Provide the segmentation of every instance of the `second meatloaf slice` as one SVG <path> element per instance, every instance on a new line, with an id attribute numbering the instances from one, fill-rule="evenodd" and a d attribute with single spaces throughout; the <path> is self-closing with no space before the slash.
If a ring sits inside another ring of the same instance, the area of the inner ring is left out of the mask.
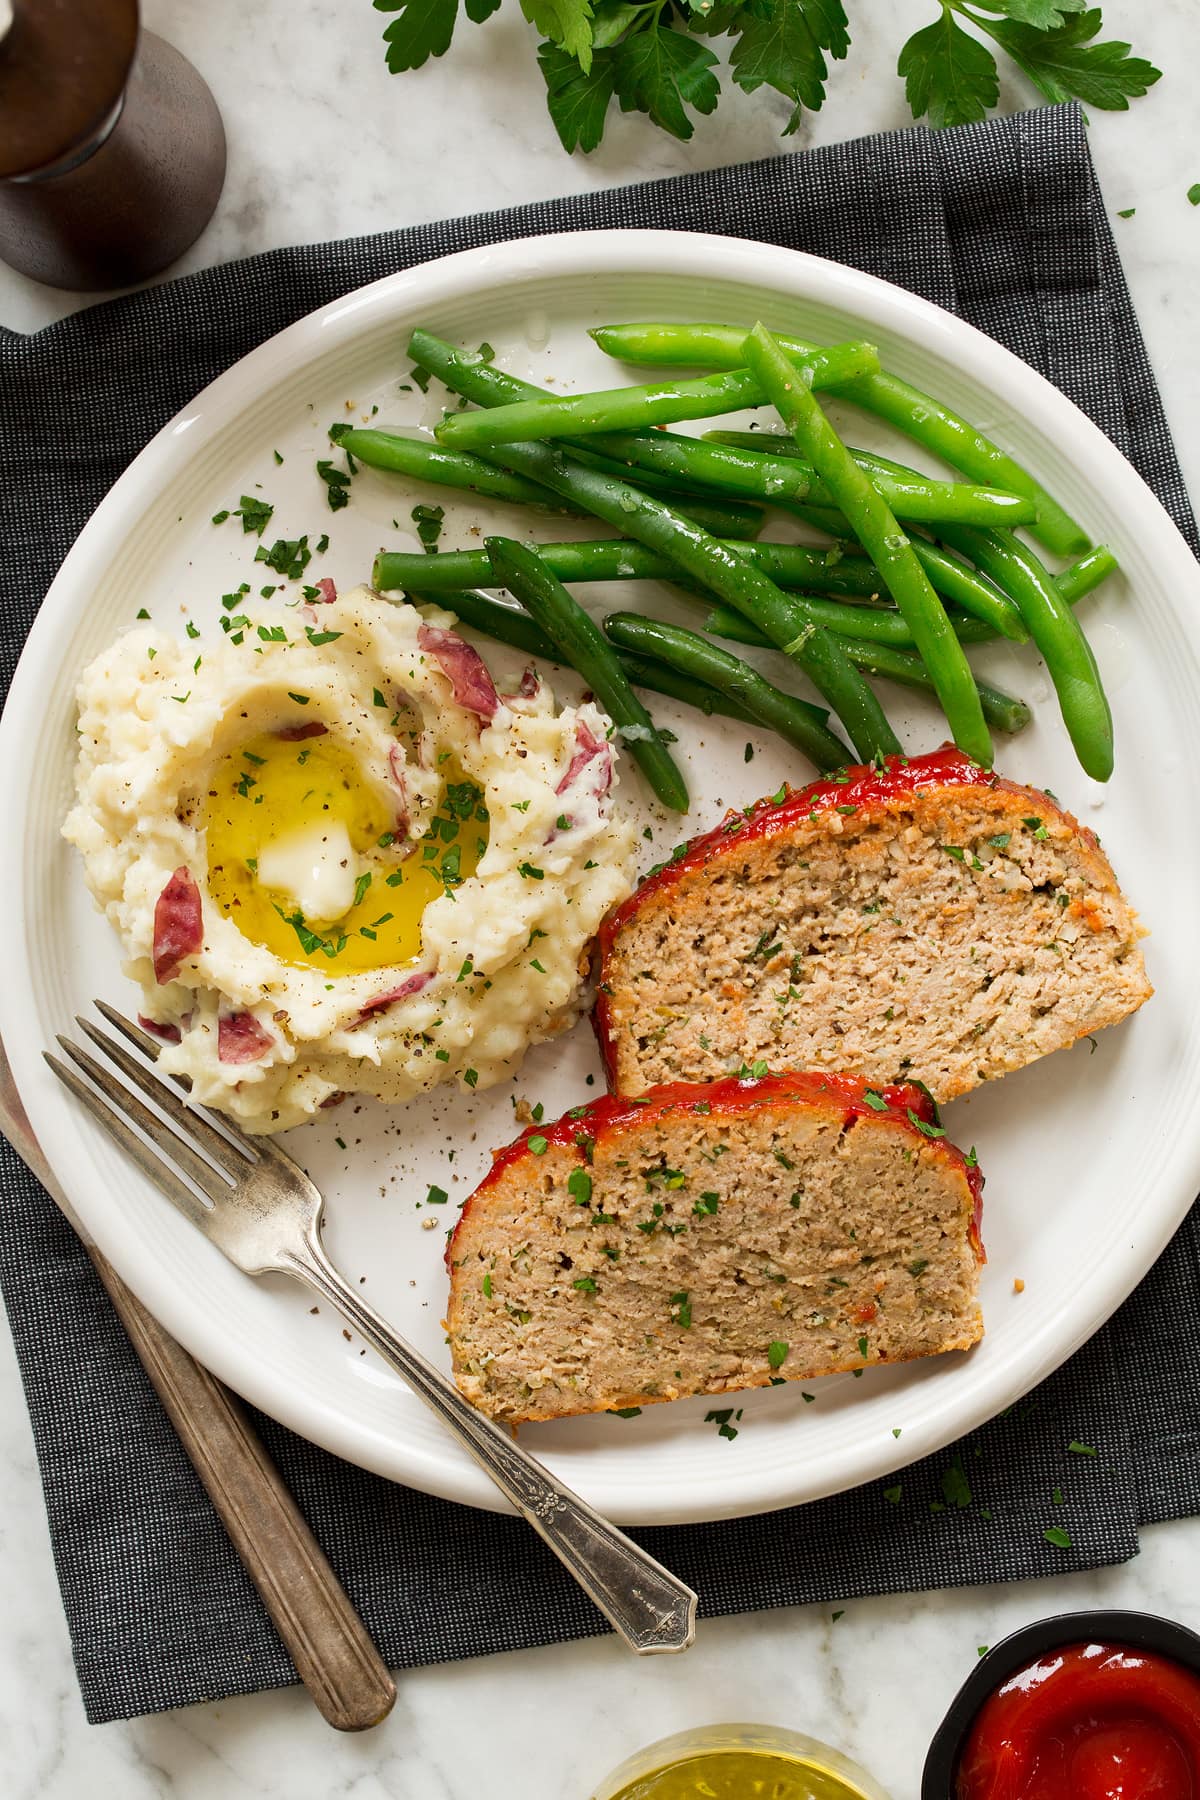
<path id="1" fill-rule="evenodd" d="M 804 1075 L 659 1088 L 640 1101 L 606 1097 L 525 1135 L 496 1156 L 492 1170 L 466 1204 L 446 1254 L 452 1279 L 447 1324 L 456 1382 L 470 1401 L 492 1416 L 514 1422 L 639 1406 L 691 1394 L 716 1394 L 969 1347 L 981 1335 L 977 1288 L 979 1172 L 939 1131 L 927 1095 L 912 1086 L 874 1091 L 850 1077 Z"/>
<path id="2" fill-rule="evenodd" d="M 630 1095 L 662 1081 L 713 1079 L 742 1065 L 852 1071 L 876 1082 L 919 1077 L 942 1102 L 1125 1018 L 1151 994 L 1139 947 L 1140 929 L 1097 839 L 1046 794 L 993 776 L 953 749 L 906 760 L 889 757 L 886 769 L 857 768 L 735 814 L 648 879 L 602 927 L 596 1024 L 612 1087 Z"/>

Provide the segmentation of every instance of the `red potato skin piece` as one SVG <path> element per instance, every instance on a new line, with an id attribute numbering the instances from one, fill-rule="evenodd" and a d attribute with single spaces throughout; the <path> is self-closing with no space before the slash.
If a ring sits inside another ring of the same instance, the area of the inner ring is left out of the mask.
<path id="1" fill-rule="evenodd" d="M 328 727 L 319 721 L 311 721 L 306 723 L 279 728 L 274 735 L 285 742 L 300 742 L 328 734 Z"/>
<path id="2" fill-rule="evenodd" d="M 218 1060 L 226 1064 L 242 1064 L 257 1061 L 274 1045 L 274 1039 L 251 1013 L 240 1013 L 220 1017 L 218 1027 Z"/>
<path id="3" fill-rule="evenodd" d="M 855 1076 L 800 1071 L 747 1080 L 732 1076 L 705 1084 L 675 1083 L 658 1085 L 635 1099 L 609 1093 L 572 1110 L 553 1123 L 531 1125 L 512 1143 L 494 1152 L 491 1168 L 465 1203 L 444 1255 L 449 1270 L 458 1234 L 475 1204 L 517 1161 L 535 1154 L 530 1148 L 532 1138 L 544 1139 L 547 1147 L 581 1149 L 588 1141 L 594 1147 L 635 1121 L 651 1123 L 682 1111 L 731 1118 L 765 1107 L 818 1105 L 840 1107 L 844 1118 L 887 1118 L 911 1136 L 915 1146 L 935 1150 L 961 1170 L 974 1200 L 970 1239 L 980 1264 L 987 1260 L 980 1235 L 984 1178 L 978 1164 L 945 1139 L 928 1137 L 913 1120 L 930 1127 L 936 1123 L 936 1108 L 925 1089 L 907 1084 L 876 1087 Z M 884 1105 L 875 1107 L 864 1096 L 873 1093 Z"/>
<path id="4" fill-rule="evenodd" d="M 673 886 L 681 877 L 717 858 L 729 844 L 739 846 L 786 833 L 801 821 L 850 806 L 860 813 L 883 812 L 892 802 L 932 790 L 986 788 L 1021 796 L 1042 813 L 1065 821 L 1091 851 L 1100 848 L 1096 836 L 1043 791 L 1009 781 L 982 767 L 951 744 L 909 759 L 899 756 L 886 757 L 883 769 L 875 764 L 849 766 L 840 777 L 819 779 L 800 789 L 790 789 L 782 800 L 763 799 L 745 811 L 731 810 L 719 826 L 690 842 L 680 854 L 644 879 L 632 895 L 604 919 L 598 934 L 599 962 L 597 996 L 591 1017 L 610 1087 L 616 1086 L 616 1059 L 606 987 L 609 959 L 618 934 L 648 900 Z"/>
<path id="5" fill-rule="evenodd" d="M 163 986 L 175 979 L 186 959 L 200 953 L 204 944 L 202 899 L 195 879 L 187 865 L 182 865 L 173 872 L 156 901 L 153 924 L 153 964 L 156 982 Z"/>

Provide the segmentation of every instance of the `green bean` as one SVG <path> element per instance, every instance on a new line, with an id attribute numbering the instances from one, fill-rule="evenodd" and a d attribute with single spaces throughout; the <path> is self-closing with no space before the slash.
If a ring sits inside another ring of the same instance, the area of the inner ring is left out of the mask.
<path id="1" fill-rule="evenodd" d="M 726 539 L 723 546 L 760 569 L 781 586 L 797 586 L 869 600 L 879 596 L 882 584 L 878 572 L 864 556 L 844 555 L 806 546 L 742 542 Z M 674 579 L 679 570 L 670 558 L 628 539 L 600 539 L 539 544 L 538 553 L 559 578 L 567 582 L 631 579 Z M 381 552 L 375 561 L 372 584 L 384 591 L 419 585 L 432 592 L 486 584 L 492 578 L 486 551 L 445 551 L 432 558 L 423 552 Z"/>
<path id="2" fill-rule="evenodd" d="M 861 671 L 916 689 L 933 691 L 934 685 L 928 670 L 917 652 L 885 645 L 847 642 L 847 653 Z M 1016 733 L 1028 725 L 1032 714 L 1025 702 L 975 677 L 977 693 L 983 715 L 989 725 L 1006 734 Z"/>
<path id="3" fill-rule="evenodd" d="M 529 546 L 499 536 L 485 540 L 496 582 L 508 588 L 555 643 L 563 659 L 581 675 L 614 722 L 617 733 L 638 764 L 657 797 L 670 808 L 685 814 L 690 804 L 684 778 L 660 738 L 650 716 L 635 695 L 613 649 L 596 624 Z"/>
<path id="4" fill-rule="evenodd" d="M 1120 567 L 1116 558 L 1108 546 L 1095 546 L 1053 578 L 1061 595 L 1071 604 L 1091 592 Z"/>
<path id="5" fill-rule="evenodd" d="M 806 709 L 790 695 L 772 685 L 756 669 L 692 631 L 635 614 L 615 613 L 604 619 L 604 632 L 617 647 L 661 660 L 681 674 L 697 680 L 742 704 L 762 724 L 802 751 L 824 772 L 845 765 L 851 758 L 845 744 L 825 727 L 814 723 Z"/>
<path id="6" fill-rule="evenodd" d="M 1110 778 L 1113 767 L 1113 730 L 1111 714 L 1093 652 L 1073 612 L 1051 576 L 1034 553 L 1011 534 L 962 526 L 945 528 L 944 533 L 951 546 L 967 556 L 1009 593 L 1019 607 L 1054 685 L 1067 731 L 1085 773 L 1102 782 Z"/>
<path id="7" fill-rule="evenodd" d="M 773 641 L 802 667 L 842 720 L 863 760 L 896 752 L 897 741 L 874 695 L 827 632 L 816 626 L 779 588 L 748 562 L 671 509 L 634 488 L 590 470 L 549 445 L 521 444 L 498 446 L 486 452 L 503 466 L 525 473 L 590 508 L 597 515 L 672 559 L 677 569 L 752 617 Z"/>
<path id="8" fill-rule="evenodd" d="M 816 478 L 808 465 L 741 452 L 666 433 L 652 433 L 643 438 L 627 434 L 604 435 L 592 440 L 614 459 L 633 464 L 639 481 L 646 469 L 712 481 L 713 487 L 751 493 L 776 504 L 804 501 Z M 910 520 L 942 519 L 979 522 L 988 515 L 997 523 L 1013 497 L 956 484 L 925 482 L 918 476 L 874 475 L 875 459 L 851 453 L 855 462 L 870 474 L 874 486 L 898 515 Z M 914 541 L 914 551 L 932 579 L 931 563 L 952 586 L 956 598 L 1004 635 L 1020 643 L 1028 637 L 1016 606 L 1002 593 L 932 546 L 928 563 Z M 1028 501 L 1015 500 L 1016 508 L 1028 518 L 1031 509 Z M 816 480 L 817 495 L 832 500 L 824 483 Z M 810 522 L 817 515 L 804 503 L 803 516 Z M 945 592 L 942 582 L 932 583 Z M 805 471 L 797 477 L 792 469 Z"/>
<path id="9" fill-rule="evenodd" d="M 336 442 L 367 466 L 413 478 L 560 512 L 578 511 L 555 501 L 536 484 L 500 470 L 470 453 L 446 449 L 432 440 L 395 434 L 374 427 L 353 429 L 338 435 Z M 681 509 L 716 535 L 751 538 L 763 527 L 762 508 L 708 494 L 694 496 L 660 476 L 646 476 L 645 483 L 678 496 Z M 616 465 L 608 465 L 610 472 L 623 473 Z"/>
<path id="10" fill-rule="evenodd" d="M 948 620 L 941 601 L 882 495 L 841 444 L 806 382 L 765 328 L 758 324 L 745 342 L 745 358 L 815 469 L 828 483 L 859 539 L 871 555 L 912 634 L 917 649 L 930 674 L 955 741 L 962 750 L 986 767 L 992 764 L 992 746 L 970 667 Z"/>
<path id="11" fill-rule="evenodd" d="M 841 606 L 835 614 L 815 595 L 792 594 L 795 601 L 803 600 L 815 617 L 839 634 L 859 641 L 900 647 L 911 647 L 912 637 L 898 612 L 862 604 Z M 1111 551 L 1099 546 L 1053 578 L 1060 595 L 1072 606 L 1098 586 L 1118 565 Z M 719 606 L 710 609 L 704 628 L 714 634 L 768 648 L 771 642 L 731 607 Z M 971 644 L 995 641 L 999 633 L 979 619 L 948 609 L 946 613 L 961 644 Z M 754 551 L 770 551 L 775 546 L 755 545 Z"/>
<path id="12" fill-rule="evenodd" d="M 724 493 L 742 494 L 784 507 L 792 500 L 824 506 L 837 506 L 833 495 L 807 462 L 788 456 L 775 456 L 677 434 L 658 432 L 640 434 L 600 432 L 586 441 L 615 462 L 633 467 L 636 481 L 648 470 L 667 478 L 689 480 Z M 1033 504 L 1025 498 L 978 486 L 933 480 L 899 467 L 884 467 L 881 460 L 864 452 L 850 451 L 852 458 L 869 474 L 898 517 L 919 522 L 947 519 L 956 522 L 1012 526 L 1028 523 L 1034 516 Z"/>
<path id="13" fill-rule="evenodd" d="M 1054 554 L 1075 555 L 1088 547 L 1089 536 L 1055 499 L 1024 467 L 961 417 L 921 390 L 883 370 L 838 386 L 837 395 L 882 418 L 969 478 L 1023 495 L 1034 502 L 1038 515 L 1031 534 Z M 628 362 L 672 366 L 680 365 L 739 370 L 743 364 L 743 329 L 726 325 L 649 323 L 606 326 L 589 333 L 604 352 Z M 799 360 L 811 356 L 814 346 L 806 340 L 785 335 L 779 341 L 787 354 Z"/>
<path id="14" fill-rule="evenodd" d="M 482 635 L 546 661 L 561 663 L 563 658 L 557 646 L 527 613 L 470 588 L 449 593 L 425 594 L 413 591 L 408 597 L 416 604 L 434 603 L 454 613 L 461 622 Z M 744 723 L 758 724 L 757 718 L 738 703 L 699 682 L 688 679 L 667 666 L 618 649 L 617 657 L 632 684 L 671 697 L 709 716 L 726 716 Z M 827 725 L 828 713 L 797 698 L 794 705 L 805 710 L 816 727 Z"/>
<path id="15" fill-rule="evenodd" d="M 519 399 L 543 397 L 543 390 L 496 369 L 476 353 L 465 352 L 421 329 L 410 337 L 409 354 L 448 385 L 483 406 L 497 407 Z M 913 549 L 935 587 L 977 617 L 993 625 L 1000 634 L 1022 642 L 1027 635 L 1016 608 L 990 584 L 934 546 L 915 539 Z M 854 536 L 848 523 L 838 511 L 796 504 L 791 508 L 801 519 L 840 541 Z M 709 530 L 707 521 L 698 515 L 694 502 L 681 507 Z M 825 586 L 801 576 L 799 584 Z M 652 442 L 663 434 L 648 432 L 645 439 Z M 736 534 L 717 531 L 713 535 L 731 537 Z M 471 576 L 470 581 L 485 580 L 486 576 Z M 775 574 L 771 568 L 761 564 L 767 574 Z M 623 479 L 626 470 L 616 472 Z M 874 579 L 883 581 L 876 571 Z"/>
<path id="16" fill-rule="evenodd" d="M 401 435 L 373 427 L 338 431 L 336 444 L 370 467 L 440 485 L 472 490 L 493 497 L 560 511 L 572 510 L 555 504 L 538 485 L 499 469 L 469 453 L 448 449 L 428 439 Z"/>
<path id="17" fill-rule="evenodd" d="M 912 632 L 902 615 L 892 607 L 878 607 L 868 604 L 857 604 L 791 591 L 788 597 L 798 613 L 813 625 L 829 630 L 840 637 L 907 648 L 914 646 Z M 723 607 L 716 610 L 723 616 L 734 613 L 734 609 Z M 698 591 L 694 596 L 707 603 L 710 596 Z"/>
<path id="18" fill-rule="evenodd" d="M 633 685 L 674 699 L 693 708 L 708 717 L 717 716 L 726 717 L 755 726 L 760 722 L 735 700 L 679 673 L 665 664 L 627 652 L 617 651 L 618 660 Z M 829 715 L 821 708 L 797 699 L 795 705 L 807 707 L 817 725 L 827 721 Z"/>
<path id="19" fill-rule="evenodd" d="M 487 414 L 456 413 L 446 417 L 436 429 L 440 440 L 449 446 L 470 449 L 498 443 L 579 437 L 602 431 L 634 430 L 694 418 L 703 418 L 763 403 L 760 389 L 743 369 L 699 379 L 573 395 L 539 395 L 535 398 L 517 398 Z M 822 388 L 878 369 L 878 359 L 871 345 L 845 344 L 814 350 L 804 363 L 813 384 Z M 419 332 L 409 344 L 409 354 L 420 359 Z"/>
<path id="20" fill-rule="evenodd" d="M 633 477 L 636 485 L 659 495 L 713 535 L 746 541 L 755 539 L 766 522 L 762 507 L 709 491 L 701 493 L 698 485 L 669 479 L 656 473 L 638 471 Z M 623 480 L 631 478 L 627 467 L 589 449 L 577 448 L 573 453 L 590 466 Z"/>
<path id="21" fill-rule="evenodd" d="M 898 741 L 874 695 L 827 633 L 801 616 L 775 584 L 689 520 L 624 481 L 611 478 L 568 456 L 557 446 L 524 442 L 484 448 L 486 458 L 512 471 L 530 476 L 647 546 L 668 556 L 680 571 L 750 615 L 802 667 L 844 723 L 863 760 L 898 752 Z M 511 378 L 501 376 L 479 357 L 465 357 L 427 332 L 413 333 L 408 353 L 466 398 L 488 406 Z"/>
<path id="22" fill-rule="evenodd" d="M 842 643 L 848 658 L 862 671 L 920 690 L 933 691 L 932 680 L 921 659 L 914 651 L 889 642 L 845 638 Z M 992 686 L 976 676 L 975 680 L 984 717 L 991 726 L 1008 734 L 1023 729 L 1032 715 L 1024 702 Z M 757 648 L 771 648 L 769 640 L 744 618 L 731 608 L 720 606 L 711 609 L 705 620 L 705 630 L 716 636 Z"/>

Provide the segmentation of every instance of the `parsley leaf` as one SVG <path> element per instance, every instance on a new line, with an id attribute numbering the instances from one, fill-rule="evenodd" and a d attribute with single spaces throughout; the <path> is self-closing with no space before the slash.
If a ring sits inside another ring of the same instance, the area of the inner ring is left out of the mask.
<path id="1" fill-rule="evenodd" d="M 826 39 L 837 31 L 839 19 L 843 37 L 846 18 L 837 0 L 776 0 L 768 7 L 744 6 L 732 22 L 739 36 L 729 59 L 734 81 L 748 93 L 768 84 L 793 102 L 794 109 L 783 134 L 788 136 L 797 129 L 803 108 L 818 111 L 824 100 L 828 67 L 821 48 Z"/>
<path id="2" fill-rule="evenodd" d="M 329 508 L 333 511 L 340 510 L 349 504 L 349 487 L 352 477 L 350 471 L 339 469 L 327 458 L 316 462 L 316 471 L 320 479 L 325 483 Z"/>
<path id="3" fill-rule="evenodd" d="M 719 82 L 711 69 L 718 59 L 709 49 L 667 26 L 637 32 L 622 41 L 615 51 L 616 89 L 623 111 L 639 110 L 647 113 L 653 121 L 679 139 L 688 140 L 695 129 L 686 109 L 690 106 L 703 115 L 713 112 L 719 99 Z"/>
<path id="4" fill-rule="evenodd" d="M 982 120 L 999 99 L 999 81 L 996 61 L 989 50 L 961 28 L 947 9 L 935 23 L 912 35 L 901 50 L 896 72 L 905 80 L 906 99 L 915 118 L 928 115 L 931 126 L 942 127 Z"/>
<path id="5" fill-rule="evenodd" d="M 458 11 L 458 0 L 372 0 L 377 11 L 398 13 L 382 34 L 387 45 L 386 60 L 388 69 L 393 73 L 420 67 L 430 58 L 443 55 L 450 46 Z"/>
<path id="6" fill-rule="evenodd" d="M 585 76 L 589 72 L 592 58 L 592 0 L 520 0 L 521 9 L 525 16 L 546 38 L 574 57 Z"/>
<path id="7" fill-rule="evenodd" d="M 1104 23 L 1099 7 L 1077 13 L 1052 30 L 1040 30 L 1014 19 L 976 22 L 1002 47 L 1048 101 L 1059 104 L 1074 97 L 1101 110 L 1127 110 L 1130 97 L 1142 97 L 1162 73 L 1145 59 L 1130 56 L 1131 45 L 1122 41 L 1093 42 Z"/>
<path id="8" fill-rule="evenodd" d="M 547 105 L 560 141 L 568 153 L 578 148 L 587 154 L 598 146 L 603 135 L 606 115 L 616 84 L 616 59 L 612 50 L 598 49 L 592 55 L 590 70 L 585 76 L 576 59 L 554 44 L 545 41 L 538 48 L 538 59 L 547 88 Z"/>
<path id="9" fill-rule="evenodd" d="M 1065 21 L 1065 15 L 1080 13 L 1086 9 L 1088 0 L 983 0 L 984 10 L 1003 14 L 1008 18 L 1025 24 L 1039 31 L 1045 31 L 1061 26 Z"/>

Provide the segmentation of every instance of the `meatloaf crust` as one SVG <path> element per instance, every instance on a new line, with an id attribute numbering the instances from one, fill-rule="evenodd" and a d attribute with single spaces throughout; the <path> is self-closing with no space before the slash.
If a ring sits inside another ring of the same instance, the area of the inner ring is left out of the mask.
<path id="1" fill-rule="evenodd" d="M 983 1332 L 977 1301 L 981 1176 L 975 1162 L 945 1140 L 925 1092 L 905 1085 L 874 1091 L 855 1078 L 797 1073 L 758 1080 L 658 1087 L 639 1100 L 607 1097 L 527 1132 L 495 1156 L 492 1169 L 467 1202 L 446 1252 L 451 1281 L 447 1328 L 456 1382 L 467 1399 L 494 1418 L 515 1422 L 634 1407 L 693 1394 L 718 1394 L 970 1347 Z"/>
<path id="2" fill-rule="evenodd" d="M 848 1069 L 878 1083 L 918 1076 L 943 1102 L 1127 1017 L 1152 994 L 1139 946 L 1142 933 L 1097 839 L 1047 794 L 997 777 L 951 747 L 909 760 L 894 757 L 764 800 L 684 847 L 602 925 L 595 1024 L 612 1088 L 633 1095 L 661 1082 L 710 1080 L 744 1067 Z"/>

